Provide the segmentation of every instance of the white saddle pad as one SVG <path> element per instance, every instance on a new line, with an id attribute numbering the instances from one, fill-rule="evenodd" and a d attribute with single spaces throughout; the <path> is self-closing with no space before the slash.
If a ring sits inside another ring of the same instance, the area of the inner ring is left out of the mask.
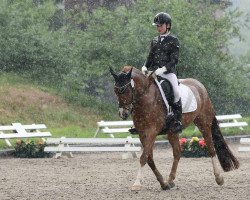
<path id="1" fill-rule="evenodd" d="M 179 90 L 182 102 L 182 113 L 186 113 L 195 111 L 197 108 L 197 102 L 195 97 L 193 93 L 190 88 L 185 85 L 181 84 L 179 86 Z"/>
<path id="2" fill-rule="evenodd" d="M 197 108 L 197 102 L 193 93 L 190 88 L 185 85 L 181 84 L 179 86 L 179 90 L 181 98 L 182 104 L 182 113 L 186 113 L 195 111 Z M 164 93 L 160 85 L 160 84 L 156 78 L 155 80 L 156 84 L 157 84 L 162 96 L 165 103 L 169 111 L 169 105 L 166 98 Z"/>

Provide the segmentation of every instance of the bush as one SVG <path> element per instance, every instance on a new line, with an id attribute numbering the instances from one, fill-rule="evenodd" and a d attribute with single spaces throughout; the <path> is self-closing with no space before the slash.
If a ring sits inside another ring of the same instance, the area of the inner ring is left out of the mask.
<path id="1" fill-rule="evenodd" d="M 15 157 L 22 158 L 38 158 L 51 157 L 50 153 L 48 153 L 44 152 L 44 148 L 46 145 L 44 141 L 42 140 L 35 141 L 31 141 L 29 140 L 25 142 L 26 141 L 21 140 L 17 140 L 14 149 L 15 147 L 15 151 L 14 153 Z"/>
<path id="2" fill-rule="evenodd" d="M 208 150 L 205 142 L 204 139 L 198 140 L 200 139 L 196 137 L 192 137 L 192 138 L 189 142 L 186 138 L 182 138 L 179 140 L 181 147 L 181 156 L 184 157 L 208 157 Z"/>

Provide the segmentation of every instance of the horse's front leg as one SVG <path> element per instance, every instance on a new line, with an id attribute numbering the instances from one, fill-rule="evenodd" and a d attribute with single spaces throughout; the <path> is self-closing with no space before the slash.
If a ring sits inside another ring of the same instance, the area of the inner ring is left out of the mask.
<path id="1" fill-rule="evenodd" d="M 171 171 L 169 175 L 169 180 L 168 178 L 167 183 L 171 188 L 175 186 L 174 182 L 175 176 L 176 178 L 176 173 L 177 169 L 181 154 L 181 148 L 179 142 L 179 137 L 177 133 L 168 133 L 168 139 L 172 147 L 174 160 L 173 161 Z"/>
<path id="2" fill-rule="evenodd" d="M 164 180 L 162 176 L 157 169 L 154 162 L 153 157 L 153 148 L 156 136 L 156 134 L 154 135 L 148 135 L 146 139 L 145 137 L 142 141 L 143 149 L 144 147 L 143 152 L 140 158 L 140 166 L 135 183 L 133 184 L 132 189 L 137 191 L 141 189 L 141 185 L 140 181 L 142 177 L 142 169 L 145 164 L 148 163 L 148 164 L 154 173 L 157 179 L 160 183 L 163 190 L 164 189 L 165 190 L 170 188 L 165 182 L 164 184 Z"/>
<path id="3" fill-rule="evenodd" d="M 153 157 L 153 148 L 152 148 L 150 153 L 149 154 L 148 160 L 148 164 L 154 173 L 161 186 L 162 189 L 165 190 L 169 189 L 171 188 L 169 184 L 165 182 L 164 181 L 163 177 L 162 176 L 158 170 L 157 169 L 154 162 Z"/>
<path id="4" fill-rule="evenodd" d="M 133 191 L 139 191 L 141 188 L 142 170 L 142 169 L 145 165 L 147 163 L 143 160 L 145 160 L 144 156 L 145 158 L 145 154 L 143 149 L 143 152 L 140 158 L 140 164 L 139 169 L 137 173 L 136 179 L 131 189 Z"/>
<path id="5" fill-rule="evenodd" d="M 140 140 L 143 148 L 143 152 L 140 158 L 140 164 L 139 169 L 137 173 L 136 179 L 131 189 L 133 191 L 139 191 L 141 188 L 142 171 L 142 169 L 145 165 L 147 161 L 147 153 L 145 151 L 145 144 L 146 138 L 145 134 L 140 134 L 142 135 L 138 135 L 140 136 Z"/>

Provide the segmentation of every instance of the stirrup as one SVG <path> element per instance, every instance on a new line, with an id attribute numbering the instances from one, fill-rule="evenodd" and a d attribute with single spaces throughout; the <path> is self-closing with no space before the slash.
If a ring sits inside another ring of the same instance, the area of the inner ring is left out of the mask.
<path id="1" fill-rule="evenodd" d="M 171 129 L 172 132 L 177 133 L 182 133 L 182 123 L 179 121 L 175 121 Z"/>

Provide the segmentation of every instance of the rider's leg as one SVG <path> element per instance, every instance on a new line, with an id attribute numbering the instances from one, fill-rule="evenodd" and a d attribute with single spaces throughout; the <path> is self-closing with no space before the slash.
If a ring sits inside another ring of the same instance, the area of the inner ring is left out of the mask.
<path id="1" fill-rule="evenodd" d="M 181 124 L 182 118 L 182 108 L 181 97 L 178 102 L 174 103 L 172 106 L 174 114 L 175 122 L 173 129 L 174 132 L 178 132 L 181 133 L 182 129 L 182 122 Z"/>
<path id="2" fill-rule="evenodd" d="M 178 82 L 177 76 L 173 73 L 170 73 L 166 74 L 160 74 L 161 77 L 168 80 L 171 84 L 173 89 L 174 97 L 174 103 L 178 102 L 180 98 L 180 96 Z"/>
<path id="3" fill-rule="evenodd" d="M 175 132 L 181 132 L 182 128 L 181 117 L 182 119 L 182 106 L 180 97 L 178 84 L 178 80 L 175 74 L 173 73 L 170 73 L 166 74 L 161 74 L 160 76 L 168 80 L 172 85 L 174 96 L 174 102 L 172 106 L 173 111 L 175 120 L 173 130 Z"/>

